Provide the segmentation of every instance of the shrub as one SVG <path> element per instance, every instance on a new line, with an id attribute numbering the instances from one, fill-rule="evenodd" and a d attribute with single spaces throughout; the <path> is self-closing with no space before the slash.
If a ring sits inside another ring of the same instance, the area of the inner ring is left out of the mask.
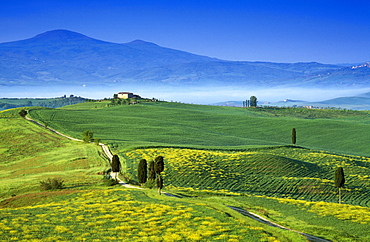
<path id="1" fill-rule="evenodd" d="M 96 138 L 95 140 L 94 138 L 94 143 L 97 145 L 99 145 L 101 141 L 101 139 L 100 138 Z"/>
<path id="2" fill-rule="evenodd" d="M 132 184 L 135 185 L 140 185 L 136 182 L 138 181 L 135 181 L 131 173 L 127 172 L 122 172 L 121 175 L 122 180 L 126 183 Z"/>
<path id="3" fill-rule="evenodd" d="M 93 132 L 92 132 L 88 130 L 87 130 L 83 132 L 82 135 L 82 140 L 87 143 L 93 141 Z"/>
<path id="4" fill-rule="evenodd" d="M 23 109 L 19 112 L 19 114 L 21 117 L 25 117 L 27 115 L 27 111 Z"/>
<path id="5" fill-rule="evenodd" d="M 64 181 L 62 179 L 58 178 L 55 178 L 51 179 L 49 178 L 44 181 L 40 181 L 40 186 L 41 190 L 53 190 L 60 189 L 64 188 Z"/>
<path id="6" fill-rule="evenodd" d="M 117 180 L 113 179 L 109 176 L 104 176 L 103 179 L 103 184 L 106 186 L 113 186 L 119 183 Z"/>
<path id="7" fill-rule="evenodd" d="M 156 186 L 156 180 L 154 179 L 148 179 L 146 183 L 145 182 L 145 187 L 151 189 Z"/>

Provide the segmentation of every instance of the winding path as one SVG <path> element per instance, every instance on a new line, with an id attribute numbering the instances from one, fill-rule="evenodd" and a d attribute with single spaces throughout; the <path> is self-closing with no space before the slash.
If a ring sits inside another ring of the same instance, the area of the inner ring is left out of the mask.
<path id="1" fill-rule="evenodd" d="M 274 227 L 295 232 L 304 236 L 310 241 L 315 242 L 330 242 L 332 241 L 328 240 L 318 237 L 301 232 L 287 228 L 281 225 L 275 223 L 260 216 L 256 214 L 237 207 L 230 206 L 226 206 L 238 212 L 243 215 L 251 218 L 261 223 Z"/>
<path id="2" fill-rule="evenodd" d="M 316 242 L 330 242 L 332 241 L 328 240 L 318 237 L 301 232 L 290 229 L 266 219 L 258 215 L 240 208 L 235 207 L 231 206 L 226 206 L 241 214 L 248 217 L 253 219 L 261 223 L 274 227 L 280 228 L 286 230 L 292 231 L 300 234 L 306 237 L 309 241 Z M 68 136 L 48 127 L 46 127 L 40 123 L 26 116 L 25 118 L 30 121 L 55 133 L 71 140 L 82 142 L 83 140 L 78 139 Z M 102 143 L 98 143 L 102 148 L 103 151 L 110 161 L 112 160 L 113 155 L 110 150 L 108 146 Z M 139 187 L 128 184 L 124 182 L 120 179 L 118 177 L 119 184 L 125 187 L 129 188 L 140 189 L 145 189 L 140 187 Z M 178 198 L 182 198 L 180 197 L 169 193 L 163 192 L 162 191 L 163 194 L 168 196 Z"/>
<path id="3" fill-rule="evenodd" d="M 56 134 L 74 141 L 83 142 L 83 140 L 74 138 L 66 135 L 60 132 L 48 127 L 44 127 L 46 126 L 26 116 L 25 118 L 29 121 L 34 123 L 42 127 L 47 129 Z M 102 143 L 99 143 L 100 147 L 101 146 L 103 151 L 110 161 L 112 160 L 113 155 L 110 150 L 108 146 Z M 133 186 L 124 182 L 118 178 L 119 184 L 128 188 L 144 189 L 139 187 Z"/>

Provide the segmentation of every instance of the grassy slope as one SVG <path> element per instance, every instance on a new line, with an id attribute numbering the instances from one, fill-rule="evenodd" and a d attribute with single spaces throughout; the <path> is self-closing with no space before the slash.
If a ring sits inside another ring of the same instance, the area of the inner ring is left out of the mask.
<path id="1" fill-rule="evenodd" d="M 300 199 L 310 201 L 338 202 L 337 190 L 334 184 L 334 172 L 337 166 L 343 167 L 346 175 L 346 182 L 342 198 L 345 203 L 370 207 L 370 190 L 368 186 L 370 179 L 369 175 L 370 159 L 364 157 L 346 156 L 311 150 L 286 147 L 288 148 L 263 149 L 248 151 L 215 151 L 167 148 L 159 149 L 139 149 L 128 152 L 121 152 L 121 156 L 126 162 L 127 169 L 135 178 L 139 160 L 143 158 L 149 161 L 160 155 L 165 157 L 166 169 L 163 175 L 166 186 L 170 188 L 183 187 L 191 189 L 218 191 L 228 190 L 233 192 L 249 194 Z"/>
<path id="2" fill-rule="evenodd" d="M 289 109 L 280 113 L 276 111 L 271 111 L 225 107 L 219 107 L 170 103 L 152 103 L 129 106 L 118 106 L 106 108 L 104 103 L 91 103 L 69 106 L 68 108 L 31 110 L 31 116 L 43 122 L 48 122 L 50 126 L 75 137 L 79 138 L 84 130 L 94 131 L 95 137 L 100 138 L 107 143 L 119 145 L 121 149 L 140 146 L 173 146 L 211 148 L 242 148 L 256 146 L 288 145 L 291 141 L 291 128 L 297 128 L 297 144 L 308 148 L 319 149 L 349 154 L 369 155 L 368 143 L 370 138 L 364 130 L 368 130 L 370 123 L 369 113 L 363 112 L 348 113 L 341 111 L 321 111 L 298 109 Z"/>
<path id="3" fill-rule="evenodd" d="M 97 179 L 95 174 L 108 166 L 107 161 L 103 158 L 99 147 L 93 145 L 70 141 L 42 128 L 21 118 L 12 117 L 11 111 L 0 114 L 0 177 L 1 181 L 0 188 L 0 199 L 8 197 L 11 195 L 18 195 L 26 192 L 39 191 L 39 182 L 47 178 L 60 177 L 66 181 L 66 186 L 72 186 L 92 182 L 96 182 Z"/>

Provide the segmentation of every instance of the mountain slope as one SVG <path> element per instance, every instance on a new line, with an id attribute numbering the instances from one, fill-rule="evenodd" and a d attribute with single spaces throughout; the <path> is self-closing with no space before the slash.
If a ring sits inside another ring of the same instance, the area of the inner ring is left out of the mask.
<path id="1" fill-rule="evenodd" d="M 112 43 L 99 40 L 74 32 L 66 30 L 55 30 L 43 33 L 29 39 L 0 44 L 0 85 L 5 86 L 44 85 L 109 84 L 113 85 L 133 83 L 139 85 L 147 84 L 160 85 L 188 85 L 207 86 L 211 85 L 224 86 L 230 86 L 274 87 L 278 86 L 287 87 L 359 87 L 368 85 L 370 78 L 370 69 L 366 64 L 357 68 L 315 63 L 283 63 L 226 61 L 193 54 L 187 52 L 166 48 L 140 40 L 136 40 L 125 44 Z"/>

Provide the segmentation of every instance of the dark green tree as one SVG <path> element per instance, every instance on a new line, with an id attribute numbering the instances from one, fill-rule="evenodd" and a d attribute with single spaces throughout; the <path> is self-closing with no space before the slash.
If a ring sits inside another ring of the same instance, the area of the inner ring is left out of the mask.
<path id="1" fill-rule="evenodd" d="M 19 112 L 19 115 L 22 117 L 26 117 L 27 113 L 27 111 L 23 109 Z"/>
<path id="2" fill-rule="evenodd" d="M 163 172 L 164 168 L 164 158 L 163 156 L 159 156 L 155 158 L 154 168 L 155 172 L 158 176 L 157 177 L 157 182 L 158 192 L 160 196 L 161 194 L 161 190 L 163 187 L 163 180 L 160 173 Z"/>
<path id="3" fill-rule="evenodd" d="M 296 142 L 296 130 L 294 127 L 292 130 L 292 144 L 294 144 L 295 146 Z"/>
<path id="4" fill-rule="evenodd" d="M 162 173 L 164 169 L 164 158 L 163 156 L 159 156 L 155 158 L 155 162 L 154 169 L 156 174 L 160 175 L 161 171 Z"/>
<path id="5" fill-rule="evenodd" d="M 341 188 L 344 186 L 345 182 L 344 172 L 342 167 L 338 167 L 335 172 L 335 186 L 338 187 L 339 201 L 340 204 L 341 202 Z"/>
<path id="6" fill-rule="evenodd" d="M 112 178 L 116 180 L 118 180 L 118 173 L 120 172 L 121 168 L 121 164 L 119 158 L 119 156 L 117 155 L 113 155 L 111 164 L 113 176 Z"/>
<path id="7" fill-rule="evenodd" d="M 155 168 L 155 164 L 154 161 L 151 161 L 149 164 L 149 178 L 147 179 L 154 180 L 155 180 L 156 176 Z"/>
<path id="8" fill-rule="evenodd" d="M 147 179 L 147 163 L 146 159 L 141 159 L 138 166 L 138 178 L 139 182 L 141 185 L 142 186 L 146 183 Z"/>
<path id="9" fill-rule="evenodd" d="M 253 107 L 257 107 L 257 102 L 258 102 L 256 97 L 255 96 L 251 96 L 250 99 L 250 106 Z"/>
<path id="10" fill-rule="evenodd" d="M 88 130 L 87 130 L 83 132 L 82 135 L 82 140 L 87 143 L 93 141 L 93 132 L 92 132 Z"/>

